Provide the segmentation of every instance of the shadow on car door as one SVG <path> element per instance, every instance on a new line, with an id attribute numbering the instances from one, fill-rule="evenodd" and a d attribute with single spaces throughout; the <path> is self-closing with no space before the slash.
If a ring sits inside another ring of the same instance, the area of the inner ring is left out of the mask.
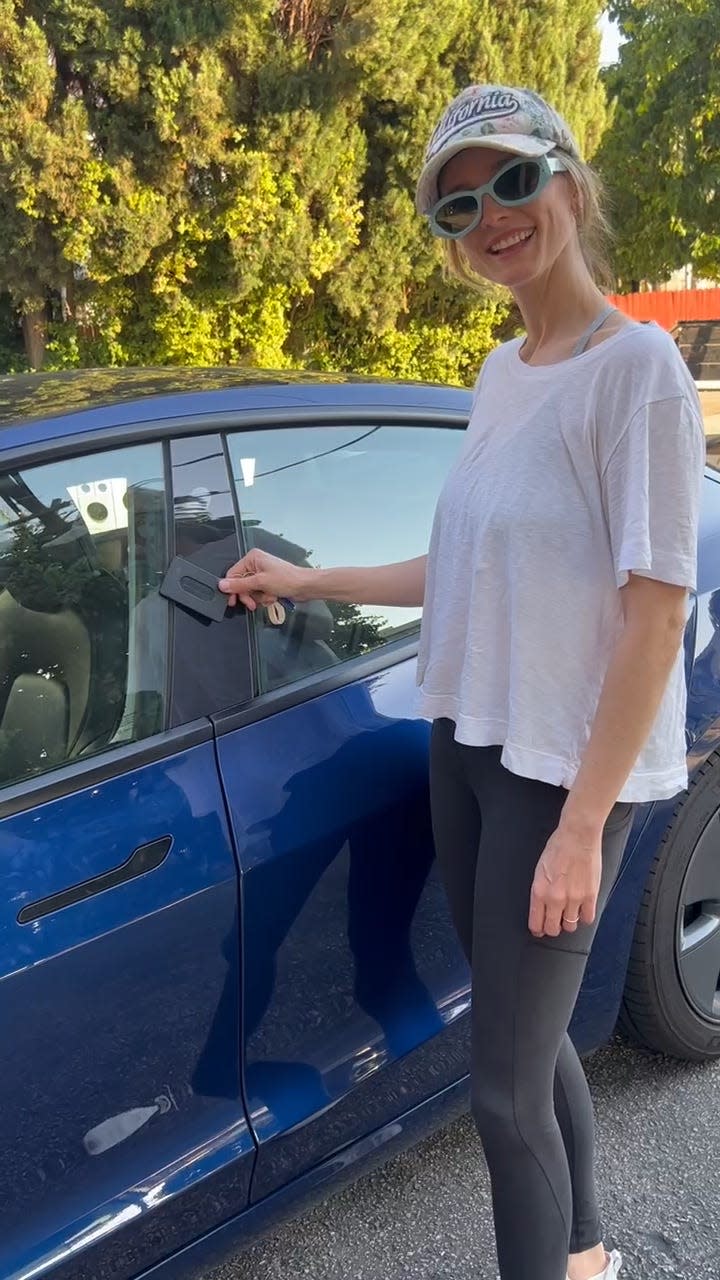
<path id="1" fill-rule="evenodd" d="M 317 601 L 299 604 L 277 627 L 261 608 L 253 617 L 257 696 L 248 707 L 216 717 L 219 763 L 239 859 L 244 952 L 243 1041 L 246 1104 L 260 1151 L 250 1197 L 253 1202 L 461 1079 L 467 1073 L 469 978 L 435 867 L 428 794 L 428 724 L 414 716 L 415 654 L 420 608 L 365 607 Z M 438 491 L 464 437 L 454 422 L 307 424 L 236 433 L 228 441 L 244 542 L 304 564 L 363 563 L 410 559 L 425 552 Z"/>

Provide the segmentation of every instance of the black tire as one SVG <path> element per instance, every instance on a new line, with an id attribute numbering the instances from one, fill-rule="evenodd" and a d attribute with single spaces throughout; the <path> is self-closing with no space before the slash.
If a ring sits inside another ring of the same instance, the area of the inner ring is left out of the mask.
<path id="1" fill-rule="evenodd" d="M 715 947 L 707 950 L 701 966 L 702 981 L 693 980 L 698 967 L 698 940 L 720 932 L 720 918 L 715 927 L 714 905 L 720 914 L 720 757 L 712 755 L 698 771 L 688 792 L 680 800 L 654 859 L 644 891 L 634 935 L 619 1026 L 620 1031 L 647 1048 L 685 1060 L 704 1061 L 720 1058 L 720 960 L 718 964 L 718 991 L 713 1001 L 712 993 Z M 691 905 L 700 888 L 702 901 Z M 715 892 L 704 892 L 709 881 Z"/>

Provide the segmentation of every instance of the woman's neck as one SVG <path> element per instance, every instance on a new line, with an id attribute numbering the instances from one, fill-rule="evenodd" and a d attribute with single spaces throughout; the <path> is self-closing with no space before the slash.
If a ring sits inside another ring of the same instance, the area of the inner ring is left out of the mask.
<path id="1" fill-rule="evenodd" d="M 606 301 L 601 291 L 595 284 L 583 260 L 569 253 L 560 255 L 548 273 L 513 291 L 516 302 L 522 314 L 527 336 L 523 349 L 523 359 L 530 360 L 537 355 L 554 355 L 571 346 L 596 317 Z"/>

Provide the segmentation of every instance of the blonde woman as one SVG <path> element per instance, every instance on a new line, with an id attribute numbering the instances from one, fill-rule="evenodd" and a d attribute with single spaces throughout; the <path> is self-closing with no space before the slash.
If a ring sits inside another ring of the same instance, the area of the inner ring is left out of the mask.
<path id="1" fill-rule="evenodd" d="M 593 1170 L 593 1112 L 584 1073 L 567 1031 L 600 914 L 617 875 L 637 803 L 670 797 L 686 786 L 682 642 L 688 591 L 695 586 L 697 524 L 705 443 L 695 388 L 670 337 L 657 327 L 634 324 L 606 303 L 597 280 L 599 240 L 604 227 L 597 183 L 566 124 L 544 100 L 526 89 L 473 84 L 448 106 L 430 141 L 417 188 L 417 208 L 446 246 L 450 270 L 471 286 L 483 279 L 508 288 L 522 313 L 526 335 L 494 349 L 479 372 L 465 444 L 440 497 L 427 558 L 382 567 L 318 570 L 296 567 L 257 551 L 238 562 L 222 586 L 252 609 L 281 597 L 424 606 L 418 674 L 421 713 L 432 720 L 431 793 L 437 854 L 456 928 L 472 969 L 472 1107 L 490 1171 L 501 1280 L 613 1280 L 622 1258 L 603 1246 Z"/>

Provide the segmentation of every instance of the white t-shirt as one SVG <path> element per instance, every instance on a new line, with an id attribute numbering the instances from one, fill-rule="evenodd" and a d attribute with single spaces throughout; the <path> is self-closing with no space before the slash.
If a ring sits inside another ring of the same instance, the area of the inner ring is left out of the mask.
<path id="1" fill-rule="evenodd" d="M 430 545 L 418 668 L 421 715 L 454 720 L 456 740 L 469 745 L 503 745 L 502 762 L 512 772 L 570 789 L 589 737 L 604 677 L 623 623 L 620 589 L 632 573 L 695 589 L 698 517 L 706 443 L 696 389 L 672 338 L 657 326 L 631 323 L 577 357 L 549 366 L 529 366 L 519 357 L 519 338 L 492 351 L 478 377 L 465 443 L 440 495 Z M 671 797 L 687 785 L 684 656 L 679 650 L 656 720 L 619 799 L 639 802 Z"/>

